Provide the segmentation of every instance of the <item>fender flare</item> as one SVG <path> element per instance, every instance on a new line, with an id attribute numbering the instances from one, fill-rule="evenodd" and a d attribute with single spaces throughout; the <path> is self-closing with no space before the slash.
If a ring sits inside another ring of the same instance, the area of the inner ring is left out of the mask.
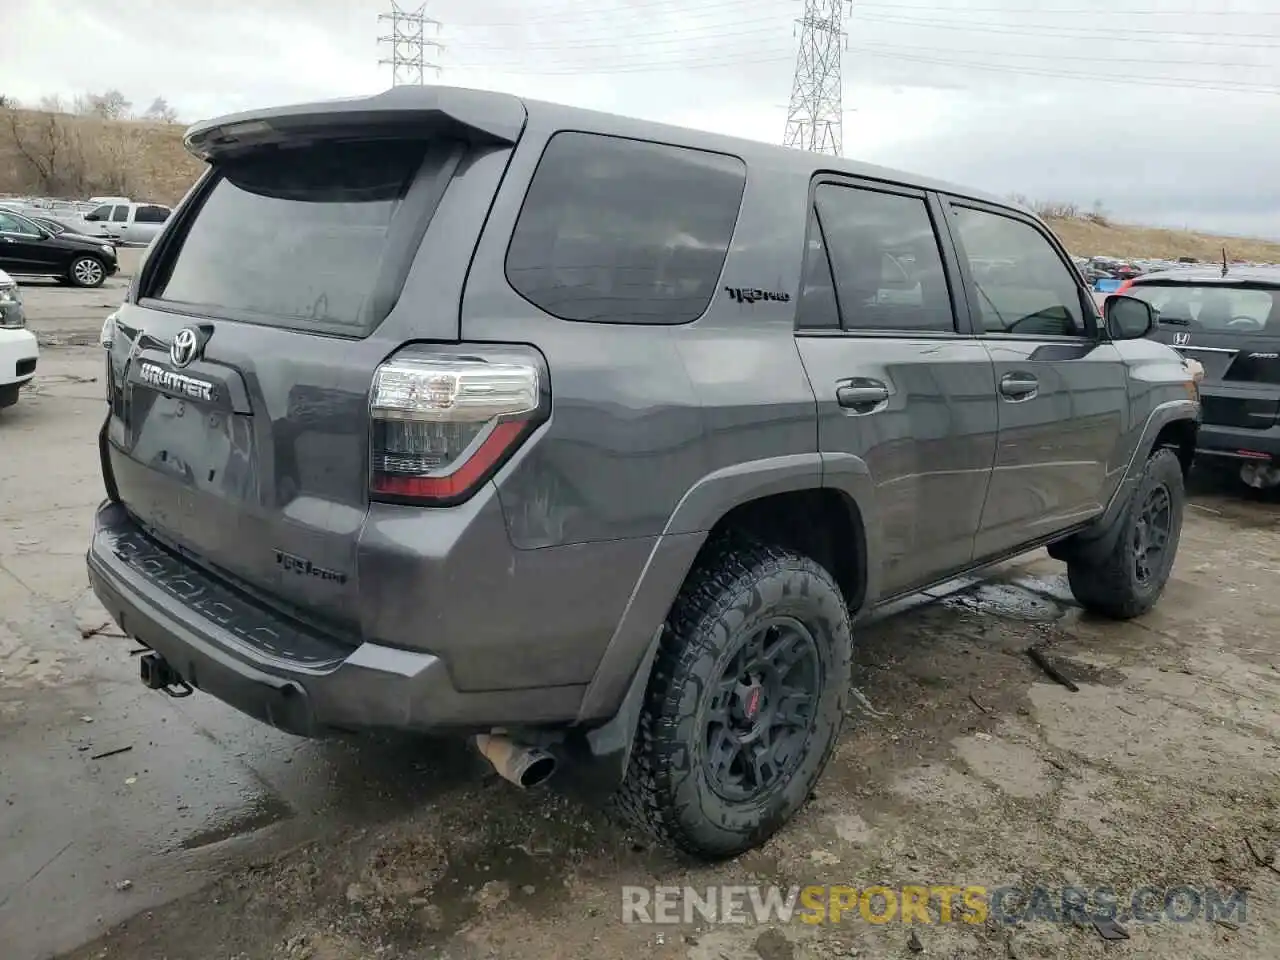
<path id="1" fill-rule="evenodd" d="M 1111 527 L 1123 511 L 1133 490 L 1139 481 L 1145 464 L 1152 454 L 1160 432 L 1171 423 L 1178 421 L 1191 421 L 1199 423 L 1199 403 L 1188 398 L 1165 401 L 1157 405 L 1148 416 L 1140 436 L 1126 466 L 1124 475 L 1113 494 L 1098 525 L 1104 528 Z"/>
<path id="2" fill-rule="evenodd" d="M 1188 398 L 1165 401 L 1157 405 L 1148 416 L 1139 438 L 1126 465 L 1124 474 L 1101 517 L 1089 528 L 1062 541 L 1051 544 L 1048 549 L 1053 558 L 1065 561 L 1079 557 L 1104 556 L 1109 553 L 1119 532 L 1118 522 L 1140 480 L 1146 463 L 1153 453 L 1160 433 L 1169 424 L 1180 421 L 1199 422 L 1199 403 Z"/>
<path id="3" fill-rule="evenodd" d="M 633 730 L 644 698 L 627 696 L 636 682 L 647 685 L 648 672 L 668 612 L 711 528 L 734 508 L 771 495 L 830 487 L 841 490 L 853 498 L 863 518 L 873 515 L 870 508 L 873 491 L 870 472 L 863 460 L 850 455 L 813 452 L 772 457 L 730 465 L 703 476 L 681 497 L 656 541 L 579 706 L 577 719 L 580 724 L 610 720 Z M 873 547 L 872 530 L 866 529 L 868 551 Z M 634 711 L 634 717 L 622 717 L 622 713 Z"/>

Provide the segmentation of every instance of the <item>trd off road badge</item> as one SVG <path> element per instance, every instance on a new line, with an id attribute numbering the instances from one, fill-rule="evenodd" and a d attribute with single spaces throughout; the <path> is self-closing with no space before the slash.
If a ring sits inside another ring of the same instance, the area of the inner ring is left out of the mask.
<path id="1" fill-rule="evenodd" d="M 763 301 L 788 302 L 792 299 L 790 293 L 765 291 L 757 288 L 745 288 L 726 286 L 725 291 L 738 303 L 754 304 Z"/>

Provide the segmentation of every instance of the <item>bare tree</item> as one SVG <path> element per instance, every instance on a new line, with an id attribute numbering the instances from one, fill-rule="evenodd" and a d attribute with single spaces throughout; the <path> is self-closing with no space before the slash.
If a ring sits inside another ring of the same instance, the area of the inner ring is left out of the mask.
<path id="1" fill-rule="evenodd" d="M 144 115 L 144 119 L 162 123 L 171 124 L 179 122 L 177 113 L 163 97 L 156 97 L 146 111 Z"/>
<path id="2" fill-rule="evenodd" d="M 90 93 L 81 98 L 77 98 L 77 112 L 98 117 L 105 120 L 121 120 L 129 118 L 132 104 L 119 90 L 110 89 L 100 94 Z"/>
<path id="3" fill-rule="evenodd" d="M 40 193 L 50 195 L 75 195 L 83 192 L 88 184 L 88 173 L 83 141 L 80 134 L 70 118 L 54 112 L 26 113 L 13 109 L 5 109 L 3 113 L 3 120 L 18 153 L 29 169 Z"/>

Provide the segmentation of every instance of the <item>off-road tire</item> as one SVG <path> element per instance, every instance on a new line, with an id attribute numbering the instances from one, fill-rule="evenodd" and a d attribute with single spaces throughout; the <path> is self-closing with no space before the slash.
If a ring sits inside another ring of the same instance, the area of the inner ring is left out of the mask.
<path id="1" fill-rule="evenodd" d="M 734 537 L 715 544 L 687 580 L 668 617 L 646 693 L 627 772 L 613 803 L 616 812 L 659 842 L 704 859 L 731 857 L 761 844 L 789 820 L 808 798 L 835 746 L 847 702 L 852 647 L 849 611 L 832 575 L 809 558 L 792 551 Z M 807 734 L 790 775 L 782 774 L 759 798 L 738 804 L 726 800 L 708 784 L 705 765 L 704 723 L 715 681 L 758 624 L 779 615 L 793 618 L 807 628 L 817 648 L 822 673 Z"/>
<path id="2" fill-rule="evenodd" d="M 1171 449 L 1159 449 L 1147 460 L 1140 480 L 1118 520 L 1121 529 L 1110 552 L 1103 558 L 1076 559 L 1068 563 L 1069 584 L 1076 599 L 1088 610 L 1113 619 L 1126 620 L 1142 615 L 1151 610 L 1163 592 L 1176 557 L 1185 503 L 1184 479 L 1180 461 Z M 1139 515 L 1152 490 L 1162 485 L 1169 492 L 1171 527 L 1163 552 L 1151 577 L 1144 583 L 1137 577 L 1135 535 Z"/>

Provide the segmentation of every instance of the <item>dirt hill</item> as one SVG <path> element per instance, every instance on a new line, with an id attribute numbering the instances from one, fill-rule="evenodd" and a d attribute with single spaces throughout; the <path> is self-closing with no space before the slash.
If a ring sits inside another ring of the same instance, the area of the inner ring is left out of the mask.
<path id="1" fill-rule="evenodd" d="M 82 198 L 94 195 L 122 195 L 169 204 L 178 202 L 198 176 L 203 165 L 187 153 L 182 146 L 183 125 L 139 121 L 113 121 L 64 113 L 0 109 L 0 194 L 31 194 L 44 196 Z"/>
<path id="2" fill-rule="evenodd" d="M 1049 224 L 1073 254 L 1081 256 L 1113 256 L 1119 258 L 1144 258 L 1173 260 L 1184 256 L 1206 261 L 1219 261 L 1225 245 L 1229 259 L 1280 263 L 1280 242 L 1234 237 L 1225 237 L 1196 232 L 1110 223 L 1101 224 L 1084 217 L 1073 218 L 1048 218 Z"/>

